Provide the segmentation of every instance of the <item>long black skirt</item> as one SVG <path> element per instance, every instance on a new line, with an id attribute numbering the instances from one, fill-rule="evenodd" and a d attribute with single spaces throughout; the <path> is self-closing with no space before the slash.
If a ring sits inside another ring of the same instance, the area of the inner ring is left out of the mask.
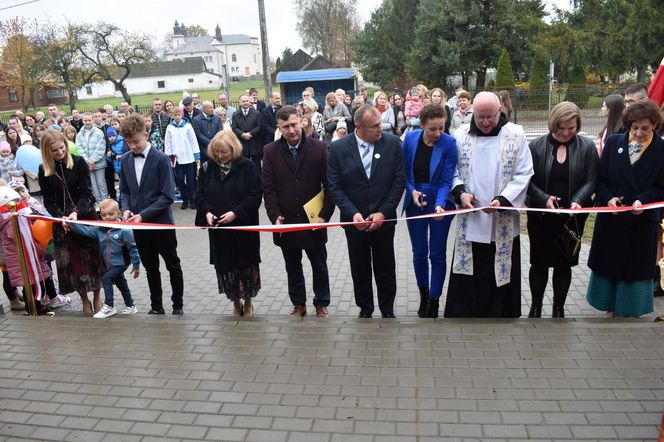
<path id="1" fill-rule="evenodd" d="M 555 244 L 555 237 L 560 234 L 564 224 L 568 221 L 569 217 L 555 214 L 545 214 L 528 212 L 528 217 L 527 226 L 530 245 L 530 264 L 534 267 L 542 268 L 555 267 L 572 267 L 578 265 L 578 255 L 571 260 L 564 257 L 562 253 Z M 567 225 L 579 235 L 582 235 L 588 214 L 580 214 L 573 217 L 577 222 L 572 221 Z"/>
<path id="2" fill-rule="evenodd" d="M 448 318 L 518 318 L 521 314 L 521 283 L 520 260 L 520 240 L 518 236 L 513 241 L 511 262 L 510 283 L 500 287 L 496 286 L 494 266 L 494 260 L 496 247 L 494 242 L 487 244 L 472 242 L 474 275 L 468 275 L 455 274 L 451 270 L 444 315 Z"/>

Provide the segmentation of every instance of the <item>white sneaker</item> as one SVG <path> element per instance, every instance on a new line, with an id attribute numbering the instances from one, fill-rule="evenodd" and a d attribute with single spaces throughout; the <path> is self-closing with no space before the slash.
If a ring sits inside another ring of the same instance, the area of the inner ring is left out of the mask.
<path id="1" fill-rule="evenodd" d="M 126 315 L 132 315 L 137 313 L 137 309 L 135 305 L 130 307 L 125 307 L 121 312 L 120 310 L 119 314 Z"/>
<path id="2" fill-rule="evenodd" d="M 59 294 L 54 298 L 52 299 L 48 305 L 52 308 L 57 308 L 62 307 L 67 305 L 71 303 L 71 298 L 67 296 Z"/>
<path id="3" fill-rule="evenodd" d="M 108 306 L 104 304 L 101 310 L 97 313 L 93 315 L 93 318 L 99 319 L 102 318 L 107 318 L 117 314 L 117 310 L 113 307 Z"/>

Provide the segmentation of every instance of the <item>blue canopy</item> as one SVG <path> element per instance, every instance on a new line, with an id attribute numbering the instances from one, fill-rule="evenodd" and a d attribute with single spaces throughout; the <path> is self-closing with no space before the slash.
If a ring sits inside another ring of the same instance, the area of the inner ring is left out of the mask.
<path id="1" fill-rule="evenodd" d="M 276 82 L 279 83 L 300 82 L 307 81 L 318 81 L 344 79 L 351 79 L 356 77 L 356 72 L 355 68 L 335 68 L 331 69 L 310 70 L 300 71 L 291 71 L 279 72 L 276 77 Z"/>

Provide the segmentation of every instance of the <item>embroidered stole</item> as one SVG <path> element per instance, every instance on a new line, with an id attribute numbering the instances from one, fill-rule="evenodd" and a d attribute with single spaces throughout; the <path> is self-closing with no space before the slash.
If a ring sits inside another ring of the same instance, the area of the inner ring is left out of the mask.
<path id="1" fill-rule="evenodd" d="M 497 288 L 510 282 L 511 260 L 514 233 L 513 215 L 512 211 L 499 211 L 492 214 L 496 218 L 494 233 L 496 248 L 494 267 Z M 507 186 L 512 179 L 520 153 L 522 135 L 503 130 L 500 136 L 500 178 L 498 195 Z M 473 264 L 472 243 L 466 239 L 469 214 L 457 215 L 457 222 L 454 259 L 452 270 L 456 274 L 473 275 Z M 457 165 L 459 176 L 468 190 L 472 171 L 472 167 L 478 138 L 466 133 L 458 145 L 458 161 Z"/>

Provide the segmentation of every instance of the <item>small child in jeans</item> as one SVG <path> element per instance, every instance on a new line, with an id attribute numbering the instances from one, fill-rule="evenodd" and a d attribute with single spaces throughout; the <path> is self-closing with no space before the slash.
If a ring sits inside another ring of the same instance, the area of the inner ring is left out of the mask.
<path id="1" fill-rule="evenodd" d="M 132 276 L 137 279 L 139 275 L 140 260 L 132 230 L 127 229 L 87 226 L 76 224 L 67 225 L 73 231 L 78 234 L 97 239 L 100 245 L 102 257 L 106 266 L 106 271 L 103 276 L 102 281 L 105 298 L 105 303 L 101 310 L 95 314 L 94 318 L 106 318 L 117 314 L 118 312 L 114 306 L 113 283 L 119 288 L 126 307 L 119 314 L 135 314 L 137 310 L 134 304 L 124 273 L 129 264 L 126 255 L 130 256 L 132 267 Z M 121 214 L 118 202 L 112 199 L 104 199 L 99 205 L 102 221 L 120 221 Z"/>

